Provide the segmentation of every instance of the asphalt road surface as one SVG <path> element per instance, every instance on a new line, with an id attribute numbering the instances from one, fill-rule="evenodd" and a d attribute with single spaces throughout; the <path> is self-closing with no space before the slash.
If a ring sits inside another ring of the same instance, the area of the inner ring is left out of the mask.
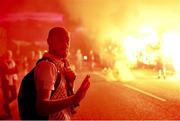
<path id="1" fill-rule="evenodd" d="M 167 80 L 161 79 L 156 79 L 156 75 L 152 75 L 152 73 L 145 73 L 142 71 L 136 71 L 134 75 L 137 76 L 135 80 L 126 82 L 119 80 L 111 82 L 101 75 L 101 73 L 91 73 L 91 86 L 86 97 L 82 102 L 80 107 L 77 109 L 78 113 L 74 115 L 73 119 L 93 119 L 116 120 L 132 120 L 130 119 L 139 120 L 175 120 L 180 119 L 180 100 L 179 96 L 180 92 L 180 85 L 177 78 L 167 77 Z"/>

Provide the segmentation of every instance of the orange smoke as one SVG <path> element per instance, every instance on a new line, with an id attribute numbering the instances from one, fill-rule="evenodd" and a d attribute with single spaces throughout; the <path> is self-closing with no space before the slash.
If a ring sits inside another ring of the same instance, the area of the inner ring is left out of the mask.
<path id="1" fill-rule="evenodd" d="M 161 56 L 167 60 L 167 61 L 172 60 L 171 62 L 175 69 L 180 69 L 179 59 L 177 55 L 177 49 L 179 52 L 177 45 L 180 45 L 177 41 L 169 44 L 173 39 L 170 35 L 169 39 L 166 34 L 167 31 L 180 29 L 180 24 L 177 22 L 180 21 L 179 10 L 180 0 L 105 0 L 79 0 L 77 1 L 73 0 L 69 0 L 64 3 L 66 8 L 69 12 L 72 19 L 77 21 L 81 21 L 81 26 L 87 31 L 83 31 L 95 42 L 88 42 L 94 44 L 95 50 L 99 52 L 103 56 L 105 60 L 114 60 L 114 62 L 111 66 L 114 68 L 118 68 L 113 66 L 122 65 L 118 63 L 126 61 L 126 65 L 127 69 L 136 63 L 137 60 L 136 55 L 139 51 L 143 53 L 142 61 L 147 64 L 150 63 L 155 63 L 156 56 L 159 55 L 157 51 L 161 51 Z M 108 46 L 112 46 L 113 50 L 112 48 L 109 52 L 104 50 L 108 50 Z M 157 49 L 150 49 L 149 45 Z M 107 44 L 107 41 L 111 41 L 111 44 Z M 159 45 L 161 47 L 155 47 Z"/>

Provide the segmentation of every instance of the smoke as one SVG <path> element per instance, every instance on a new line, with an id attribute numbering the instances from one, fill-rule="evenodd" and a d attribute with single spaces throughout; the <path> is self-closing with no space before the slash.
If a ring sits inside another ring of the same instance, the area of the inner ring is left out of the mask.
<path id="1" fill-rule="evenodd" d="M 138 28 L 144 24 L 149 24 L 156 27 L 157 28 L 159 28 L 163 26 L 168 26 L 167 23 L 172 25 L 176 21 L 180 19 L 180 17 L 177 17 L 180 11 L 178 6 L 180 5 L 180 1 L 178 0 L 77 0 L 67 0 L 67 1 L 63 3 L 73 20 L 80 21 L 81 21 L 82 25 L 86 30 L 90 37 L 100 40 L 106 39 L 109 36 L 112 38 L 113 35 L 108 35 L 114 32 L 120 37 L 126 34 L 133 33 L 134 31 L 138 31 Z"/>
<path id="2" fill-rule="evenodd" d="M 46 16 L 50 16 L 51 14 L 42 15 L 44 13 L 63 13 L 64 16 L 68 18 L 69 21 L 66 21 L 69 26 L 73 26 L 73 21 L 80 23 L 79 31 L 83 31 L 85 35 L 89 37 L 92 42 L 87 42 L 90 44 L 97 45 L 93 48 L 99 51 L 99 53 L 104 54 L 100 48 L 110 45 L 112 46 L 109 48 L 114 48 L 113 44 L 120 48 L 123 46 L 123 42 L 127 36 L 131 36 L 138 35 L 140 28 L 147 25 L 155 29 L 157 33 L 159 32 L 163 33 L 165 30 L 176 28 L 180 30 L 180 24 L 177 22 L 180 21 L 180 7 L 180 0 L 45 0 L 32 1 L 26 0 L 2 0 L 0 6 L 1 7 L 0 16 L 1 22 L 3 17 L 9 17 L 8 20 L 13 18 L 17 19 L 17 14 L 13 13 L 27 12 L 25 13 L 29 13 L 22 17 L 27 18 L 33 19 L 55 21 Z M 34 25 L 27 23 L 27 28 L 26 24 L 13 26 L 9 26 L 9 28 L 7 29 L 16 28 L 13 32 L 19 33 L 18 36 L 24 35 L 26 36 L 21 38 L 27 38 L 28 35 L 34 37 L 40 36 L 39 31 L 45 30 L 47 32 L 52 25 L 58 25 L 60 24 L 45 25 L 45 26 L 39 23 L 35 29 L 30 26 Z M 22 35 L 22 30 L 26 29 L 27 30 L 28 26 L 33 32 L 39 34 L 34 36 L 33 36 L 28 33 L 34 33 L 25 31 Z M 121 48 L 120 51 L 116 51 L 117 54 L 114 56 L 119 56 L 123 54 Z M 62 19 L 53 14 L 53 19 L 54 18 L 58 17 L 57 20 Z M 112 58 L 111 55 L 107 55 L 108 59 Z M 40 13 L 41 15 L 39 18 L 36 13 Z M 12 17 L 10 13 L 15 14 Z M 116 59 L 120 57 L 118 57 L 112 57 Z M 47 33 L 43 32 L 44 36 Z M 18 28 L 24 28 L 21 30 Z M 43 37 L 38 37 L 44 39 Z M 33 12 L 33 16 L 31 15 Z"/>
<path id="3" fill-rule="evenodd" d="M 106 41 L 110 41 L 114 44 L 115 43 L 120 49 L 123 45 L 123 42 L 127 36 L 138 36 L 140 29 L 145 26 L 149 26 L 153 28 L 157 34 L 159 34 L 169 29 L 180 27 L 177 23 L 180 19 L 179 15 L 180 11 L 179 7 L 180 1 L 178 0 L 67 0 L 64 5 L 70 16 L 72 20 L 79 21 L 84 29 L 84 31 L 88 36 L 94 40 L 93 44 L 97 44 L 99 46 L 103 46 Z M 115 55 L 119 56 L 123 55 L 122 49 Z M 104 52 L 100 51 L 101 55 Z M 118 56 L 113 58 L 119 58 Z M 128 70 L 127 73 L 131 73 Z M 108 59 L 110 58 L 105 58 Z M 115 60 L 118 61 L 120 60 Z M 121 65 L 123 64 L 118 64 Z"/>
<path id="4" fill-rule="evenodd" d="M 112 55 L 108 52 L 101 49 L 99 48 L 107 48 L 105 47 L 108 43 L 111 46 L 110 44 L 120 44 L 123 36 L 126 33 L 128 24 L 128 19 L 131 19 L 136 16 L 136 5 L 135 7 L 136 2 L 132 0 L 81 0 L 77 0 L 79 1 L 73 0 L 69 0 L 65 2 L 66 11 L 67 10 L 68 11 L 71 18 L 72 19 L 76 21 L 80 21 L 81 25 L 84 29 L 85 34 L 94 41 L 93 42 L 89 42 L 89 44 L 96 44 L 95 49 L 101 55 L 103 60 L 107 60 L 105 63 L 113 68 L 115 66 L 111 64 L 114 63 L 112 59 L 118 57 L 112 57 Z M 108 78 L 113 77 L 113 75 L 116 79 L 117 77 L 113 72 L 110 77 L 110 75 L 106 74 Z M 126 73 L 130 75 L 129 71 L 126 72 Z M 118 79 L 123 79 L 125 78 L 120 78 L 118 77 Z M 115 51 L 113 50 L 108 50 L 111 51 Z M 106 57 L 111 57 L 109 58 Z M 126 68 L 128 67 L 123 67 Z M 114 72 L 116 71 L 111 71 Z"/>
<path id="5" fill-rule="evenodd" d="M 132 1 L 126 0 L 121 0 L 123 1 L 117 0 L 89 0 L 77 0 L 79 1 L 73 0 L 67 0 L 65 6 L 69 12 L 69 13 L 72 18 L 72 19 L 81 21 L 82 25 L 86 30 L 86 31 L 89 35 L 91 37 L 98 40 L 105 39 L 105 34 L 114 30 L 120 29 L 124 26 L 126 19 L 127 13 L 133 3 Z"/>

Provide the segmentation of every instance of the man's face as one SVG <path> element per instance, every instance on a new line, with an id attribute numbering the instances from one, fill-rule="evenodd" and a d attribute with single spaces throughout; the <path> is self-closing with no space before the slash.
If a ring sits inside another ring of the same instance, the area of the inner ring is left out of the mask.
<path id="1" fill-rule="evenodd" d="M 12 58 L 12 50 L 11 52 L 10 50 L 6 52 L 5 57 L 8 61 L 9 60 Z"/>
<path id="2" fill-rule="evenodd" d="M 62 58 L 66 58 L 68 56 L 69 50 L 69 36 L 57 36 L 59 35 L 53 37 L 52 48 L 54 52 L 55 55 Z"/>

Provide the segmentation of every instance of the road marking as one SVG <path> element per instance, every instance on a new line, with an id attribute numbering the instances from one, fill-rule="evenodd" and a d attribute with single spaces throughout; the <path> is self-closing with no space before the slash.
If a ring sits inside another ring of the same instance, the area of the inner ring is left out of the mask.
<path id="1" fill-rule="evenodd" d="M 167 101 L 166 99 L 162 98 L 148 92 L 144 91 L 132 86 L 127 84 L 123 84 L 123 86 L 127 87 L 134 90 L 144 94 L 146 95 L 154 98 L 164 102 Z M 103 75 L 99 73 L 95 72 L 92 72 L 95 74 L 105 79 L 106 80 L 107 80 L 106 76 Z"/>
<path id="2" fill-rule="evenodd" d="M 124 86 L 139 92 L 151 97 L 152 97 L 164 102 L 168 100 L 162 98 L 150 93 L 139 89 L 127 84 L 124 84 Z"/>

